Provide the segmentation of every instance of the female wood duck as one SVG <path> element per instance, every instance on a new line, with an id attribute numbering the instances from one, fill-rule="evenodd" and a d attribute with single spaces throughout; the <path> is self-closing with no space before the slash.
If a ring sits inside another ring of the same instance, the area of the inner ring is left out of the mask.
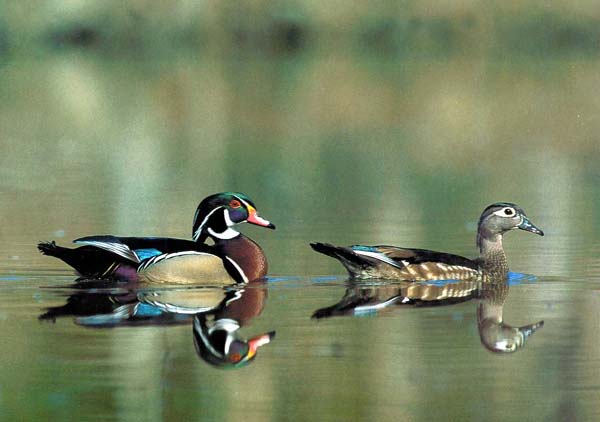
<path id="1" fill-rule="evenodd" d="M 193 225 L 193 241 L 181 239 L 163 238 L 121 237 L 106 235 L 83 237 L 73 242 L 85 245 L 74 249 L 57 246 L 54 241 L 38 243 L 38 248 L 43 254 L 57 257 L 71 266 L 82 276 L 96 278 L 111 278 L 160 283 L 200 283 L 225 284 L 249 282 L 265 276 L 268 269 L 267 260 L 260 246 L 234 229 L 235 225 L 246 222 L 271 229 L 276 228 L 273 224 L 259 216 L 253 202 L 246 196 L 240 193 L 225 192 L 209 196 L 200 203 L 195 213 Z M 214 241 L 213 245 L 206 244 L 207 237 Z"/>
<path id="2" fill-rule="evenodd" d="M 488 206 L 481 215 L 478 226 L 477 237 L 477 245 L 480 251 L 480 256 L 473 260 L 461 256 L 421 249 L 412 249 L 389 246 L 368 246 L 356 245 L 348 247 L 340 247 L 323 243 L 311 243 L 311 247 L 316 251 L 338 259 L 348 271 L 352 278 L 361 279 L 377 278 L 375 279 L 418 280 L 468 279 L 484 271 L 489 272 L 495 271 L 506 272 L 508 268 L 502 243 L 503 235 L 510 230 L 519 229 L 531 232 L 543 236 L 543 232 L 527 219 L 524 210 L 512 203 L 500 202 Z"/>

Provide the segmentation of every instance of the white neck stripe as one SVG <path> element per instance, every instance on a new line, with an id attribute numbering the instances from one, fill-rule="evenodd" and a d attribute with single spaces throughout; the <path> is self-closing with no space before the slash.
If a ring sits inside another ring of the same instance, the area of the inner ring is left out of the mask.
<path id="1" fill-rule="evenodd" d="M 224 207 L 220 206 L 210 211 L 207 215 L 194 233 L 193 238 L 194 242 L 198 240 L 202 231 L 203 227 L 207 222 L 211 215 L 221 208 L 223 208 Z"/>

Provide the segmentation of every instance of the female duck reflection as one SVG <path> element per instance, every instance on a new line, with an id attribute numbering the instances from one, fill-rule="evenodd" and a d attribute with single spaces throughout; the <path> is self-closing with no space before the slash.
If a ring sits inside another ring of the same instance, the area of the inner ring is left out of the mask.
<path id="1" fill-rule="evenodd" d="M 267 283 L 260 281 L 253 282 L 241 288 L 233 288 L 227 289 L 206 287 L 191 289 L 144 290 L 138 291 L 120 288 L 115 289 L 114 282 L 108 285 L 102 281 L 92 286 L 90 281 L 73 285 L 78 290 L 69 296 L 65 305 L 50 308 L 38 318 L 53 321 L 62 316 L 76 316 L 75 322 L 86 327 L 105 328 L 124 326 L 186 324 L 193 320 L 193 338 L 197 354 L 204 361 L 214 366 L 224 368 L 238 368 L 246 365 L 254 359 L 259 347 L 270 342 L 276 331 L 264 333 L 245 340 L 238 331 L 263 311 L 267 296 Z"/>
<path id="2" fill-rule="evenodd" d="M 318 319 L 336 316 L 355 316 L 369 314 L 375 314 L 384 309 L 396 306 L 435 306 L 455 304 L 475 299 L 480 299 L 477 309 L 477 323 L 481 344 L 490 351 L 511 353 L 521 349 L 534 332 L 543 327 L 544 322 L 540 321 L 520 327 L 514 327 L 503 322 L 503 307 L 509 291 L 509 272 L 503 274 L 495 273 L 484 274 L 471 280 L 424 282 L 406 282 L 399 284 L 372 285 L 356 284 L 348 287 L 343 298 L 334 305 L 316 310 L 311 317 Z"/>

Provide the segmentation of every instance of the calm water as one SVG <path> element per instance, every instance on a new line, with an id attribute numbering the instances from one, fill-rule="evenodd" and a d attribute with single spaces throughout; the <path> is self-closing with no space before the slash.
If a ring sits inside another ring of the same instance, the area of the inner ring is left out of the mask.
<path id="1" fill-rule="evenodd" d="M 3 347 L 0 369 L 0 419 L 215 420 L 596 420 L 600 415 L 600 250 L 599 81 L 599 62 L 594 59 L 519 60 L 510 62 L 485 58 L 389 61 L 336 54 L 270 61 L 172 58 L 164 61 L 128 62 L 67 53 L 38 59 L 16 59 L 1 68 L 0 231 L 0 331 Z M 226 371 L 208 364 L 196 354 L 190 318 L 107 328 L 102 320 L 86 318 L 86 305 L 54 321 L 37 319 L 50 308 L 64 306 L 71 295 L 94 307 L 99 301 L 129 303 L 138 299 L 125 289 L 74 289 L 74 277 L 61 262 L 37 254 L 35 243 L 53 238 L 62 245 L 87 234 L 157 235 L 189 238 L 194 208 L 205 195 L 224 190 L 240 190 L 254 199 L 262 215 L 278 225 L 274 232 L 243 226 L 243 231 L 263 245 L 270 262 L 270 280 L 260 288 L 261 305 L 239 330 L 245 338 L 276 330 L 276 335 L 247 366 Z M 324 319 L 310 319 L 316 310 L 336 304 L 350 288 L 339 263 L 311 251 L 307 242 L 318 240 L 342 244 L 373 243 L 420 247 L 473 256 L 476 222 L 485 205 L 500 200 L 517 202 L 546 234 L 543 238 L 520 232 L 508 233 L 505 243 L 512 272 L 526 275 L 513 279 L 503 309 L 504 323 L 517 327 L 543 320 L 545 324 L 514 354 L 492 353 L 482 346 L 477 321 L 478 300 L 438 307 L 394 306 L 384 310 Z"/>

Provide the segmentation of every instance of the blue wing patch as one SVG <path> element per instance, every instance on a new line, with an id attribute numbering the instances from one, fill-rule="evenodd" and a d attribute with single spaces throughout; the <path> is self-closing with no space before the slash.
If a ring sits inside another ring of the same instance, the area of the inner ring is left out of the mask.
<path id="1" fill-rule="evenodd" d="M 376 247 L 359 245 L 354 245 L 350 247 L 352 250 L 357 251 L 370 252 L 379 253 L 379 251 Z"/>
<path id="2" fill-rule="evenodd" d="M 162 315 L 164 312 L 163 310 L 155 306 L 143 303 L 140 303 L 137 307 L 135 315 L 141 317 L 150 317 Z"/>
<path id="3" fill-rule="evenodd" d="M 138 256 L 140 259 L 140 261 L 162 254 L 162 252 L 154 248 L 147 248 L 145 249 L 136 249 L 135 252 Z"/>

